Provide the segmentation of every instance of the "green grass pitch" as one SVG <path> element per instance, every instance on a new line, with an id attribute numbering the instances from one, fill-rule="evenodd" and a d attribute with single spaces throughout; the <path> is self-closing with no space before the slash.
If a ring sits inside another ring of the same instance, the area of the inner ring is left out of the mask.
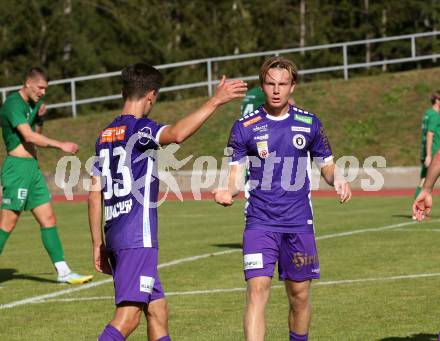
<path id="1" fill-rule="evenodd" d="M 355 198 L 346 205 L 340 205 L 335 199 L 315 198 L 316 231 L 321 265 L 321 280 L 314 282 L 312 293 L 313 315 L 309 340 L 365 341 L 435 340 L 440 328 L 440 256 L 439 247 L 440 217 L 434 215 L 428 223 L 414 223 L 409 215 L 411 198 Z M 245 284 L 242 273 L 241 245 L 243 201 L 237 201 L 232 208 L 223 208 L 209 201 L 168 202 L 159 208 L 160 258 L 160 277 L 168 296 L 170 312 L 170 331 L 173 340 L 243 340 L 242 317 Z M 55 273 L 41 244 L 38 225 L 29 214 L 25 213 L 7 244 L 0 261 L 0 340 L 95 340 L 113 313 L 113 287 L 108 276 L 96 274 L 92 286 L 73 286 L 57 284 Z M 54 205 L 67 260 L 74 270 L 81 273 L 93 273 L 90 241 L 85 203 L 68 203 Z M 274 277 L 270 301 L 267 310 L 267 341 L 287 340 L 287 301 L 282 284 Z M 146 341 L 145 321 L 128 340 Z"/>

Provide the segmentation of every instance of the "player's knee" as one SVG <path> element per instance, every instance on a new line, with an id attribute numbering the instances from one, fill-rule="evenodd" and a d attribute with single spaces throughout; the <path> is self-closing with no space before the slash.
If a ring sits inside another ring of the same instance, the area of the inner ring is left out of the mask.
<path id="1" fill-rule="evenodd" d="M 310 295 L 308 290 L 302 290 L 300 291 L 291 292 L 287 295 L 289 296 L 289 301 L 292 309 L 296 311 L 301 310 L 308 308 L 308 307 L 310 303 Z"/>
<path id="2" fill-rule="evenodd" d="M 18 216 L 12 216 L 14 215 L 9 216 L 6 214 L 2 214 L 0 220 L 0 225 L 3 230 L 9 233 L 12 232 L 16 225 L 18 221 Z"/>
<path id="3" fill-rule="evenodd" d="M 150 323 L 160 324 L 161 325 L 165 325 L 167 324 L 168 316 L 168 306 L 166 301 L 164 300 L 160 302 L 156 302 L 156 304 L 150 304 L 150 306 L 147 312 L 147 319 L 148 319 Z"/>
<path id="4" fill-rule="evenodd" d="M 123 334 L 127 336 L 131 334 L 138 326 L 140 322 L 140 314 L 136 314 L 136 315 L 129 317 L 128 316 L 121 321 L 120 322 L 121 329 Z"/>
<path id="5" fill-rule="evenodd" d="M 52 213 L 48 215 L 45 220 L 46 220 L 45 225 L 48 226 L 55 226 L 57 222 L 56 223 L 56 218 L 55 214 Z"/>
<path id="6" fill-rule="evenodd" d="M 250 302 L 254 303 L 258 303 L 263 302 L 268 298 L 270 289 L 266 284 L 262 283 L 254 283 L 253 285 L 248 288 L 248 298 Z"/>

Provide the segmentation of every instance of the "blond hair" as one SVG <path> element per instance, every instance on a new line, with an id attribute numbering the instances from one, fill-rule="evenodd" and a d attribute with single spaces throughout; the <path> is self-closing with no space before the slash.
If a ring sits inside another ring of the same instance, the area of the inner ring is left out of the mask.
<path id="1" fill-rule="evenodd" d="M 290 60 L 286 58 L 278 56 L 274 56 L 269 58 L 265 60 L 260 69 L 259 78 L 261 86 L 262 85 L 269 70 L 275 68 L 286 69 L 290 75 L 292 80 L 292 84 L 296 83 L 297 77 L 297 68 L 295 64 Z"/>

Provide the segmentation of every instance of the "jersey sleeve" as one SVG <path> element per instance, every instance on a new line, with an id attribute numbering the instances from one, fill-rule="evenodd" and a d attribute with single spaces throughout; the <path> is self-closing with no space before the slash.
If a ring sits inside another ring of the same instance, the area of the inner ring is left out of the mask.
<path id="1" fill-rule="evenodd" d="M 92 165 L 91 166 L 90 175 L 98 177 L 101 176 L 102 172 L 102 163 L 103 163 L 100 157 L 100 151 L 99 142 L 100 138 L 98 137 L 95 144 L 95 154 L 93 157 Z"/>
<path id="2" fill-rule="evenodd" d="M 11 125 L 13 129 L 14 128 L 21 124 L 28 124 L 28 122 L 26 118 L 26 114 L 25 110 L 21 107 L 17 105 L 5 105 L 4 109 L 3 107 L 4 116 Z"/>
<path id="3" fill-rule="evenodd" d="M 438 115 L 436 116 L 428 116 L 427 129 L 427 131 L 434 133 L 436 132 L 438 128 L 439 118 L 437 117 Z"/>
<path id="4" fill-rule="evenodd" d="M 136 148 L 140 150 L 157 149 L 159 145 L 160 134 L 161 134 L 166 125 L 159 124 L 149 119 L 145 118 L 140 118 L 136 123 L 133 134 L 137 134 L 137 140 L 135 144 Z"/>
<path id="5" fill-rule="evenodd" d="M 230 157 L 229 164 L 232 165 L 246 162 L 247 151 L 246 142 L 243 136 L 243 133 L 240 128 L 241 124 L 239 121 L 236 121 L 231 130 L 227 146 L 228 148 L 232 149 L 232 153 Z"/>
<path id="6" fill-rule="evenodd" d="M 316 163 L 320 164 L 328 162 L 333 159 L 331 147 L 324 129 L 320 120 L 316 117 L 312 120 L 314 121 L 313 126 L 314 133 L 314 137 L 309 149 L 311 157 L 313 158 Z"/>

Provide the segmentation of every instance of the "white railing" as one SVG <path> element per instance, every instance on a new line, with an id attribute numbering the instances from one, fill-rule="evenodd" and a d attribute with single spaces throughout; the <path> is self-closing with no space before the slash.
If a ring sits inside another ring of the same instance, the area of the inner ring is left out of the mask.
<path id="1" fill-rule="evenodd" d="M 349 70 L 370 67 L 427 60 L 431 59 L 435 61 L 440 57 L 440 51 L 433 51 L 429 54 L 421 55 L 417 53 L 416 39 L 426 37 L 435 37 L 440 35 L 440 31 L 429 32 L 363 40 L 342 43 L 338 43 L 296 48 L 242 54 L 192 60 L 181 62 L 159 65 L 155 68 L 162 69 L 167 69 L 186 66 L 190 66 L 202 64 L 206 64 L 206 81 L 190 83 L 165 87 L 161 88 L 161 92 L 167 92 L 194 88 L 207 87 L 208 95 L 212 96 L 213 88 L 219 81 L 212 79 L 212 67 L 213 63 L 249 58 L 296 53 L 329 49 L 341 48 L 342 56 L 342 64 L 338 65 L 311 69 L 299 70 L 300 75 L 321 73 L 326 72 L 342 71 L 346 81 L 349 77 Z M 348 56 L 348 48 L 355 46 L 394 41 L 408 41 L 411 43 L 411 56 L 404 56 L 400 58 L 386 59 L 361 63 L 350 63 Z M 76 83 L 80 82 L 112 77 L 119 76 L 121 71 L 112 72 L 93 75 L 50 81 L 49 85 L 70 84 L 70 101 L 66 102 L 56 103 L 48 105 L 48 109 L 54 108 L 71 107 L 73 117 L 77 117 L 77 106 L 79 105 L 113 100 L 122 98 L 121 94 L 112 95 L 82 99 L 78 99 L 76 93 Z M 19 89 L 22 86 L 0 87 L 3 103 L 5 100 L 8 92 Z M 258 75 L 239 77 L 244 80 L 254 80 L 258 79 Z"/>

